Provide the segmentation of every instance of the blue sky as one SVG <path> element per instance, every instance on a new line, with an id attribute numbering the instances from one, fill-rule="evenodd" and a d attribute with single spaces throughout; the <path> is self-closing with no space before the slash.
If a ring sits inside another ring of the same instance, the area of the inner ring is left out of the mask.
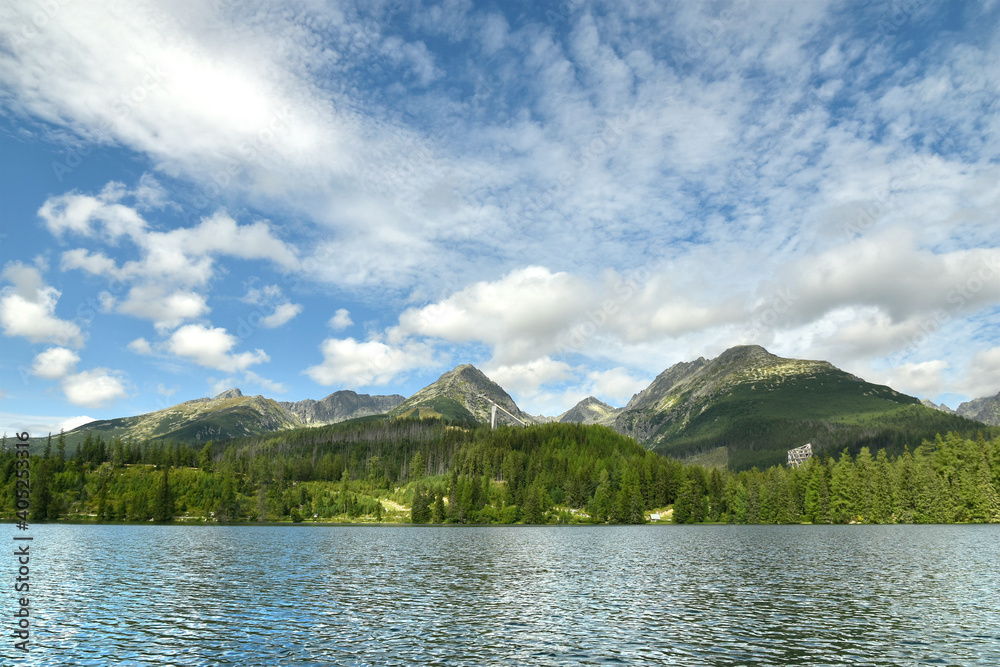
<path id="1" fill-rule="evenodd" d="M 6 2 L 0 28 L 0 271 L 1 394 L 4 429 L 44 431 L 96 419 L 142 413 L 233 387 L 283 400 L 317 399 L 339 389 L 409 395 L 459 363 L 475 363 L 533 414 L 558 414 L 589 394 L 621 406 L 667 366 L 754 342 L 784 357 L 825 359 L 863 378 L 950 405 L 1000 390 L 1000 108 L 1000 2 L 442 2 L 291 3 L 280 5 L 226 2 Z"/>

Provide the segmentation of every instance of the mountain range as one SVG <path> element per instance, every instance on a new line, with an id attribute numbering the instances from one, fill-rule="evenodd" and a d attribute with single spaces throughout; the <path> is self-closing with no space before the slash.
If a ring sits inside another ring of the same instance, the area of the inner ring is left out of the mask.
<path id="1" fill-rule="evenodd" d="M 235 388 L 211 398 L 196 399 L 148 414 L 88 423 L 64 435 L 70 451 L 90 433 L 100 433 L 104 438 L 171 439 L 198 442 L 264 434 L 282 430 L 337 423 L 358 418 L 441 418 L 457 425 L 472 426 L 489 423 L 494 403 L 499 424 L 536 423 L 555 421 L 605 425 L 658 452 L 680 458 L 698 457 L 712 451 L 717 462 L 737 469 L 783 462 L 786 450 L 811 442 L 815 450 L 833 452 L 866 446 L 896 450 L 947 431 L 971 433 L 987 424 L 1000 424 L 1000 394 L 963 403 L 955 413 L 884 386 L 869 383 L 824 361 L 788 359 L 773 355 L 760 346 L 734 346 L 717 357 L 678 363 L 664 371 L 620 409 L 589 396 L 559 417 L 534 417 L 523 412 L 505 390 L 474 366 L 464 363 L 406 399 L 402 395 L 372 396 L 342 389 L 320 400 L 280 402 L 261 396 L 245 396 Z"/>
<path id="2" fill-rule="evenodd" d="M 956 414 L 977 421 L 991 425 L 1000 426 L 1000 391 L 994 396 L 977 398 L 960 404 L 957 409 L 951 410 L 947 405 L 937 405 L 930 401 L 924 400 L 921 404 L 952 414 Z"/>
<path id="3" fill-rule="evenodd" d="M 193 443 L 263 434 L 288 429 L 337 423 L 351 419 L 386 413 L 405 399 L 402 395 L 374 396 L 347 391 L 338 391 L 318 401 L 280 402 L 261 396 L 246 396 L 236 387 L 209 398 L 194 399 L 163 409 L 142 415 L 89 422 L 64 434 L 67 449 L 71 451 L 91 433 L 101 435 L 106 441 L 114 438 L 155 439 L 185 441 Z"/>

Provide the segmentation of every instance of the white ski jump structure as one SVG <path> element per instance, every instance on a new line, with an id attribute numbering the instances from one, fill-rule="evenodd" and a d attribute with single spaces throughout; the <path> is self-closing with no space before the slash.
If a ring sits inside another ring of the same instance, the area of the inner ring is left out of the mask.
<path id="1" fill-rule="evenodd" d="M 490 421 L 492 429 L 495 429 L 497 425 L 497 410 L 501 411 L 507 415 L 516 422 L 522 426 L 528 426 L 527 422 L 524 421 L 517 417 L 494 401 L 485 395 L 480 395 L 480 398 L 483 398 L 491 404 L 491 417 Z"/>
<path id="2" fill-rule="evenodd" d="M 808 443 L 801 447 L 790 450 L 787 453 L 787 465 L 791 467 L 797 467 L 803 463 L 813 455 L 811 443 Z"/>

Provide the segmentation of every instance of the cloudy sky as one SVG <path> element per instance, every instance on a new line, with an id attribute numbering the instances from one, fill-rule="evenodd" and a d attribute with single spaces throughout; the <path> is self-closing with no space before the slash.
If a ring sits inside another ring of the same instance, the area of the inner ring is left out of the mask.
<path id="1" fill-rule="evenodd" d="M 281 5 L 228 2 L 74 2 L 4 1 L 0 21 L 0 272 L 2 428 L 41 430 L 157 409 L 233 387 L 283 400 L 317 399 L 339 389 L 408 395 L 459 363 L 476 363 L 530 413 L 558 414 L 589 394 L 619 406 L 674 362 L 715 356 L 734 344 L 756 343 L 781 356 L 827 360 L 871 381 L 947 404 L 1000 391 L 1000 2 L 984 2 L 585 2 L 297 2 Z"/>

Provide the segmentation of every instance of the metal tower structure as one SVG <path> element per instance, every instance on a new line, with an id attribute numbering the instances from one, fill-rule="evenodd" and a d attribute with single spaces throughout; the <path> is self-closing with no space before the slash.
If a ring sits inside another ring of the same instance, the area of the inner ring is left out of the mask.
<path id="1" fill-rule="evenodd" d="M 808 443 L 801 447 L 790 450 L 787 453 L 787 465 L 791 467 L 797 467 L 809 459 L 813 455 L 811 443 Z"/>
<path id="2" fill-rule="evenodd" d="M 497 424 L 497 411 L 500 410 L 519 424 L 525 427 L 529 425 L 524 421 L 514 415 L 491 399 L 485 395 L 480 395 L 480 398 L 483 398 L 491 404 L 491 429 L 495 429 Z"/>

